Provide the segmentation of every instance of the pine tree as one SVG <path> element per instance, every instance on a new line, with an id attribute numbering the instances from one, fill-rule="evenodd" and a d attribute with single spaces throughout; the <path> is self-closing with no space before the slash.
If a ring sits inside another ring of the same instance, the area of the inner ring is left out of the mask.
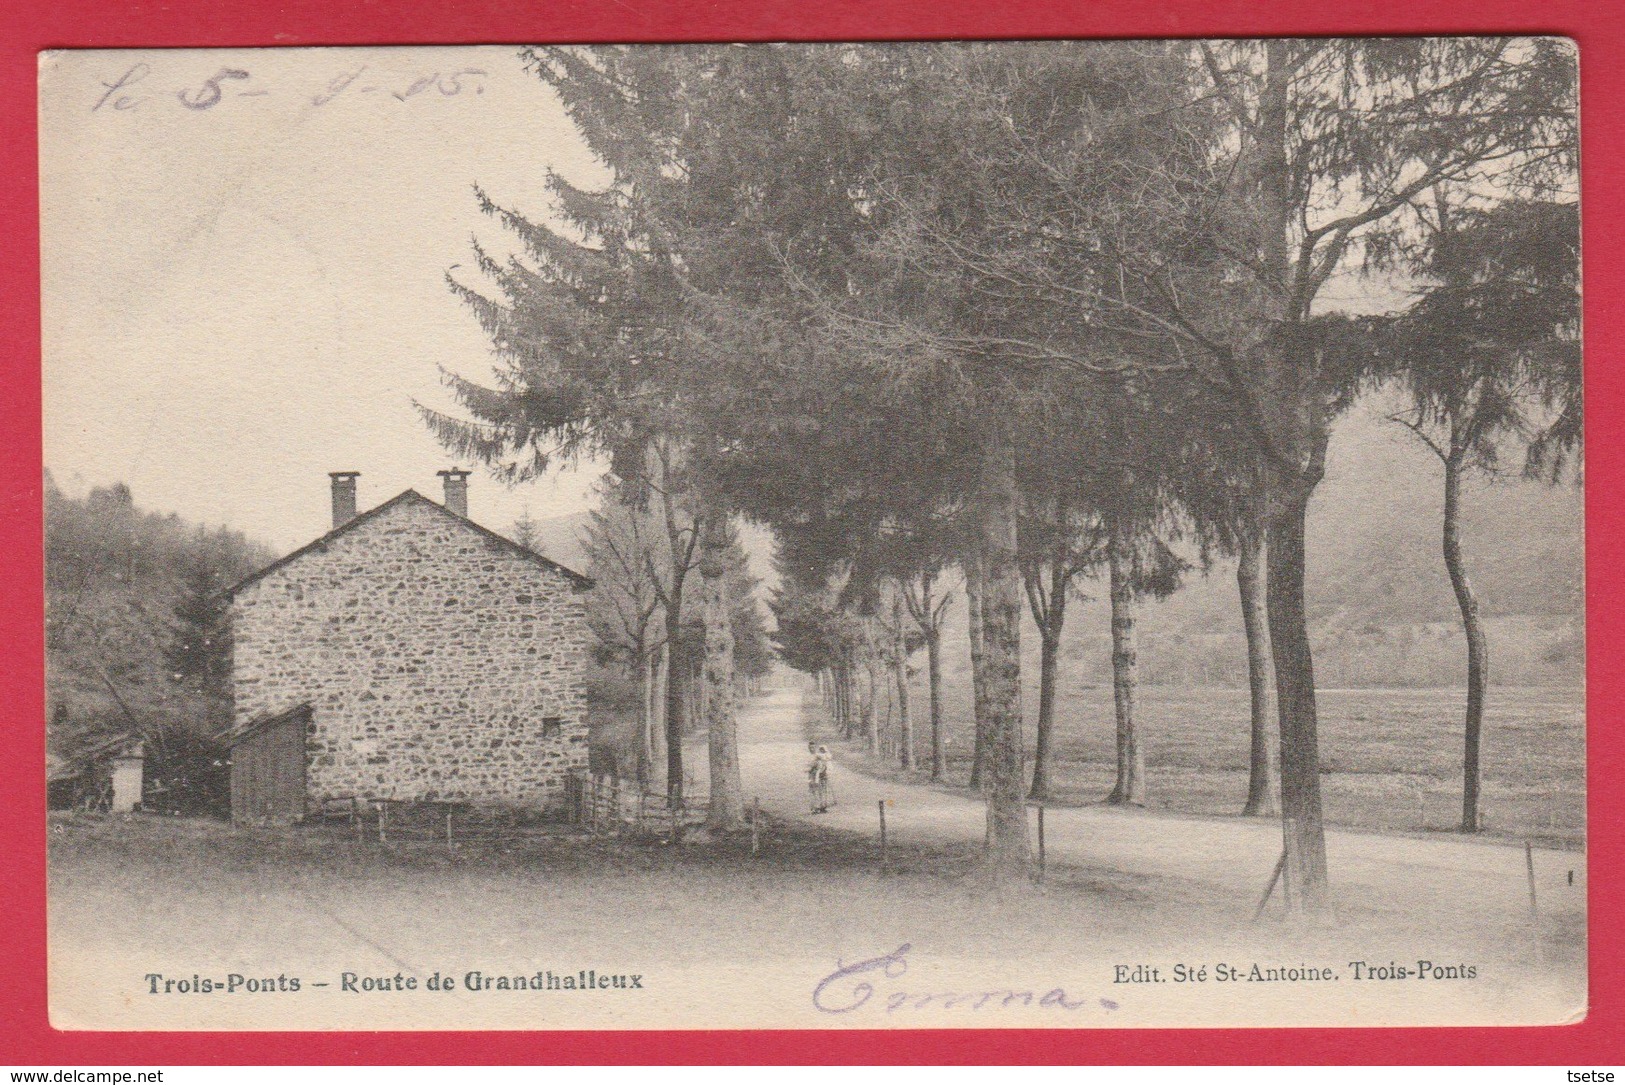
<path id="1" fill-rule="evenodd" d="M 528 550 L 540 554 L 540 539 L 536 522 L 531 515 L 530 509 L 527 505 L 523 510 L 521 515 L 513 524 L 510 536 L 514 542 Z"/>
<path id="2" fill-rule="evenodd" d="M 670 554 L 668 542 L 650 507 L 639 505 L 639 494 L 629 485 L 610 483 L 598 488 L 599 505 L 591 514 L 581 539 L 594 585 L 588 604 L 588 622 L 604 654 L 622 666 L 638 688 L 640 721 L 636 753 L 637 779 L 645 786 L 654 779 L 658 740 L 659 707 L 655 694 L 660 663 L 666 644 L 661 601 L 670 594 Z"/>
<path id="3" fill-rule="evenodd" d="M 589 192 L 550 172 L 545 181 L 560 230 L 480 196 L 480 204 L 523 244 L 526 259 L 497 260 L 476 245 L 477 266 L 494 289 L 451 283 L 485 326 L 500 361 L 494 388 L 455 373 L 446 378 L 469 420 L 422 408 L 425 419 L 444 443 L 517 479 L 544 470 L 550 456 L 608 455 L 619 478 L 650 489 L 676 558 L 662 600 L 669 654 L 666 706 L 668 799 L 677 807 L 685 801 L 681 727 L 688 697 L 686 668 L 676 665 L 684 654 L 688 572 L 698 563 L 703 540 L 726 531 L 730 511 L 707 468 L 717 447 L 706 426 L 707 412 L 686 394 L 705 388 L 699 358 L 682 344 L 684 279 L 698 258 L 672 244 L 677 240 L 657 212 L 662 191 L 684 187 L 672 171 L 671 142 L 685 124 L 682 104 L 667 93 L 629 94 L 629 86 L 663 87 L 693 69 L 688 54 L 655 50 L 540 49 L 523 53 L 529 67 L 557 90 L 582 137 L 615 176 L 608 189 Z M 719 827 L 735 827 L 743 817 L 735 766 L 713 764 L 711 818 Z M 728 695 L 715 691 L 711 726 L 731 732 Z M 720 584 L 701 573 L 702 597 L 716 596 Z M 705 608 L 714 622 L 726 618 L 725 606 Z M 720 644 L 727 631 L 708 627 L 707 638 Z M 731 688 L 734 676 L 706 672 Z"/>
<path id="4" fill-rule="evenodd" d="M 1532 436 L 1530 463 L 1538 467 L 1563 440 L 1538 418 L 1557 393 L 1564 399 L 1555 424 L 1562 425 L 1568 413 L 1568 375 L 1577 371 L 1579 306 L 1579 228 L 1577 204 L 1517 201 L 1487 212 L 1452 214 L 1441 191 L 1434 202 L 1435 232 L 1422 268 L 1434 285 L 1393 325 L 1390 350 L 1411 409 L 1393 416 L 1439 459 L 1444 473 L 1442 556 L 1459 608 L 1467 649 L 1461 832 L 1480 830 L 1481 739 L 1485 698 L 1489 680 L 1489 647 L 1479 599 L 1469 576 L 1461 536 L 1462 484 L 1469 474 L 1495 475 L 1502 443 Z"/>
<path id="5" fill-rule="evenodd" d="M 1254 427 L 1263 457 L 1268 546 L 1266 591 L 1281 732 L 1282 812 L 1288 823 L 1289 879 L 1304 910 L 1325 914 L 1330 908 L 1322 818 L 1315 687 L 1305 608 L 1305 527 L 1309 502 L 1323 474 L 1331 419 L 1347 379 L 1348 357 L 1327 340 L 1314 308 L 1324 286 L 1355 254 L 1379 255 L 1413 229 L 1416 199 L 1441 185 L 1466 180 L 1489 201 L 1520 188 L 1565 185 L 1574 165 L 1574 61 L 1571 47 L 1554 39 L 1430 39 L 1288 40 L 1196 46 L 1223 109 L 1238 168 L 1213 187 L 1215 198 L 1233 200 L 1246 209 L 1221 244 L 1240 255 L 1228 261 L 1236 288 L 1204 299 L 1226 310 L 1195 311 L 1170 298 L 1157 311 L 1200 332 L 1190 345 L 1207 353 Z"/>
<path id="6" fill-rule="evenodd" d="M 220 593 L 227 585 L 222 571 L 201 561 L 188 570 L 183 581 L 180 598 L 173 609 L 175 621 L 171 637 L 163 652 L 165 662 L 173 680 L 185 688 L 212 698 L 228 698 L 231 667 L 231 635 L 229 619 L 229 601 Z"/>
<path id="7" fill-rule="evenodd" d="M 1001 79 L 998 69 L 936 95 L 959 127 L 946 141 L 965 152 L 956 168 L 921 170 L 922 192 L 884 191 L 910 207 L 895 241 L 909 268 L 936 272 L 911 318 L 887 322 L 894 346 L 912 343 L 945 351 L 981 348 L 1006 360 L 1074 369 L 1080 376 L 1182 370 L 1206 384 L 1215 403 L 1245 423 L 1260 461 L 1267 540 L 1267 606 L 1281 734 L 1282 801 L 1295 902 L 1314 914 L 1329 911 L 1313 668 L 1305 608 L 1305 527 L 1308 505 L 1323 472 L 1330 425 L 1372 353 L 1316 309 L 1326 282 L 1364 256 L 1373 260 L 1414 232 L 1416 199 L 1437 186 L 1470 178 L 1479 202 L 1571 184 L 1575 152 L 1573 50 L 1555 39 L 1435 38 L 1196 43 L 1118 52 L 1103 60 L 1093 80 Z M 1048 87 L 1092 103 L 1096 113 L 1057 108 Z M 963 215 L 942 214 L 943 197 L 962 186 L 968 190 Z M 983 116 L 1004 118 L 1004 127 L 978 128 Z M 981 327 L 957 321 L 970 310 Z"/>

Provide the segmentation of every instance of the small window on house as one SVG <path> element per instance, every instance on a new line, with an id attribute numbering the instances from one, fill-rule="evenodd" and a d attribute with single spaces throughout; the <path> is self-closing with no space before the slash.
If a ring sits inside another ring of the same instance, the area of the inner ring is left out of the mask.
<path id="1" fill-rule="evenodd" d="M 542 722 L 542 731 L 543 737 L 553 737 L 561 734 L 562 728 L 563 718 L 559 716 L 545 716 Z"/>

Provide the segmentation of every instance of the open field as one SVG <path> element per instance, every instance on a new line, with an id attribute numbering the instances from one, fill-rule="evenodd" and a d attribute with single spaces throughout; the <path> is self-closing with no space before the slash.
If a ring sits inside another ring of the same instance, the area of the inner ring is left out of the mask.
<path id="1" fill-rule="evenodd" d="M 1320 690 L 1322 784 L 1328 824 L 1403 832 L 1454 830 L 1460 819 L 1462 691 L 1448 689 Z M 1560 845 L 1582 843 L 1585 835 L 1584 691 L 1571 688 L 1491 688 L 1485 714 L 1483 811 L 1486 832 Z M 1142 686 L 1137 708 L 1147 758 L 1150 806 L 1186 814 L 1237 814 L 1246 795 L 1249 715 L 1246 689 Z M 1053 789 L 1057 805 L 1099 802 L 1112 787 L 1114 768 L 1114 720 L 1111 688 L 1062 689 L 1058 704 Z M 951 669 L 944 682 L 950 780 L 962 783 L 968 778 L 972 752 L 968 673 Z M 920 758 L 929 767 L 929 721 L 920 682 L 912 693 Z M 859 756 L 869 771 L 894 774 L 892 766 Z M 1024 694 L 1030 717 L 1037 704 L 1036 689 Z M 1032 747 L 1032 720 L 1028 720 L 1028 750 Z"/>

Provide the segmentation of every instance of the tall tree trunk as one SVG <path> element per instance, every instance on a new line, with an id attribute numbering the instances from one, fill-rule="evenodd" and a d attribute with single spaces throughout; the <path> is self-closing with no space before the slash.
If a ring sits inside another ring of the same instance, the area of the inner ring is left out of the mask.
<path id="1" fill-rule="evenodd" d="M 879 744 L 878 707 L 877 703 L 880 686 L 877 674 L 878 664 L 872 649 L 866 651 L 864 660 L 865 680 L 865 688 L 860 692 L 861 722 L 868 750 L 872 754 L 879 754 Z"/>
<path id="2" fill-rule="evenodd" d="M 1291 196 L 1292 172 L 1288 148 L 1290 87 L 1295 75 L 1290 42 L 1273 38 L 1265 44 L 1266 64 L 1257 110 L 1256 145 L 1260 251 L 1267 280 L 1273 282 L 1271 303 L 1258 316 L 1268 337 L 1256 352 L 1257 370 L 1244 393 L 1255 396 L 1264 435 L 1267 557 L 1266 600 L 1280 724 L 1281 805 L 1287 861 L 1285 869 L 1293 907 L 1318 919 L 1331 913 L 1319 775 L 1318 726 L 1312 657 L 1305 610 L 1305 540 L 1308 503 L 1322 476 L 1328 435 L 1315 357 L 1301 334 L 1308 312 L 1292 292 L 1292 285 L 1312 269 L 1294 266 L 1291 253 L 1297 221 Z"/>
<path id="3" fill-rule="evenodd" d="M 1037 721 L 1033 772 L 1029 798 L 1039 801 L 1049 799 L 1049 774 L 1059 651 L 1059 639 L 1041 629 L 1040 666 L 1040 697 Z"/>
<path id="4" fill-rule="evenodd" d="M 1125 527 L 1114 521 L 1110 528 L 1109 551 L 1113 680 L 1116 727 L 1116 782 L 1106 801 L 1111 804 L 1146 805 L 1145 763 L 1135 718 L 1135 700 L 1137 681 L 1137 638 L 1135 626 L 1132 541 Z"/>
<path id="5" fill-rule="evenodd" d="M 893 725 L 893 715 L 895 688 L 890 675 L 885 673 L 893 668 L 888 664 L 883 666 L 884 660 L 877 655 L 877 700 L 883 694 L 885 707 L 883 713 L 876 714 L 879 724 L 879 752 L 886 756 L 893 756 L 897 751 L 896 731 Z"/>
<path id="6" fill-rule="evenodd" d="M 940 632 L 933 630 L 926 637 L 930 704 L 931 776 L 932 781 L 943 779 L 946 770 L 942 728 L 942 690 Z"/>
<path id="7" fill-rule="evenodd" d="M 1274 480 L 1267 536 L 1267 582 L 1268 620 L 1275 673 L 1280 733 L 1281 803 L 1288 863 L 1285 871 L 1294 906 L 1314 917 L 1329 915 L 1330 905 L 1320 787 L 1317 717 L 1313 665 L 1305 609 L 1305 543 L 1307 510 L 1314 483 L 1307 478 L 1285 475 L 1277 469 L 1271 471 Z"/>
<path id="8" fill-rule="evenodd" d="M 982 592 L 982 561 L 973 551 L 966 562 L 965 570 L 968 630 L 973 696 L 973 755 L 969 786 L 973 789 L 980 789 L 983 783 L 985 754 L 985 676 Z"/>
<path id="9" fill-rule="evenodd" d="M 842 659 L 838 666 L 835 693 L 837 702 L 839 719 L 843 738 L 847 740 L 851 739 L 853 731 L 852 690 L 852 673 L 849 659 L 843 654 Z"/>
<path id="10" fill-rule="evenodd" d="M 856 669 L 856 662 L 852 651 L 849 647 L 843 650 L 842 674 L 840 693 L 842 702 L 843 724 L 843 737 L 849 741 L 855 736 L 861 710 L 861 700 Z"/>
<path id="11" fill-rule="evenodd" d="M 1247 648 L 1251 719 L 1248 793 L 1243 811 L 1243 816 L 1273 816 L 1278 814 L 1275 741 L 1270 716 L 1269 690 L 1271 661 L 1268 636 L 1265 567 L 1266 536 L 1259 524 L 1244 531 L 1240 547 L 1237 577 Z"/>
<path id="12" fill-rule="evenodd" d="M 699 641 L 700 655 L 693 661 L 689 684 L 690 702 L 689 719 L 703 726 L 708 717 L 709 688 L 705 681 L 705 626 L 703 620 L 703 595 L 702 597 L 702 623 L 699 632 Z"/>
<path id="13" fill-rule="evenodd" d="M 730 538 L 728 518 L 715 510 L 705 517 L 701 532 L 699 568 L 704 599 L 705 651 L 704 661 L 705 717 L 708 733 L 710 803 L 707 824 L 713 830 L 732 831 L 744 824 L 744 808 L 737 736 L 737 690 L 734 671 L 734 640 L 726 578 Z"/>
<path id="14" fill-rule="evenodd" d="M 667 779 L 666 784 L 668 802 L 674 809 L 681 808 L 685 799 L 684 791 L 683 736 L 689 701 L 687 666 L 683 663 L 681 595 L 674 595 L 668 612 L 666 633 L 667 649 L 665 715 Z"/>
<path id="15" fill-rule="evenodd" d="M 653 652 L 645 653 L 640 652 L 635 665 L 639 673 L 640 695 L 640 732 L 638 737 L 636 774 L 640 789 L 647 789 L 653 774 L 654 752 L 655 676 L 656 656 Z"/>
<path id="16" fill-rule="evenodd" d="M 1029 798 L 1039 800 L 1048 799 L 1055 709 L 1058 683 L 1058 663 L 1071 571 L 1067 562 L 1067 555 L 1063 552 L 1056 555 L 1050 569 L 1050 580 L 1047 605 L 1042 606 L 1043 613 L 1034 615 L 1041 637 L 1040 666 L 1040 700 L 1036 730 L 1034 765 Z M 1038 589 L 1040 582 L 1035 582 L 1029 599 L 1037 606 L 1043 598 Z"/>
<path id="17" fill-rule="evenodd" d="M 666 745 L 665 716 L 667 669 L 667 649 L 663 643 L 651 660 L 652 674 L 651 705 L 651 764 L 655 769 L 662 765 L 666 757 Z"/>
<path id="18" fill-rule="evenodd" d="M 893 625 L 896 631 L 894 650 L 894 681 L 896 686 L 899 725 L 900 767 L 908 771 L 915 767 L 914 732 L 910 709 L 907 670 L 907 639 L 902 595 L 899 587 L 893 601 Z"/>
<path id="19" fill-rule="evenodd" d="M 978 512 L 983 577 L 981 605 L 986 722 L 985 763 L 987 806 L 987 862 L 990 873 L 1000 882 L 1026 878 L 1030 861 L 1024 793 L 1020 639 L 1023 604 L 1023 586 L 1017 548 L 1017 489 L 1015 452 L 1006 434 L 996 433 L 984 457 Z"/>
<path id="20" fill-rule="evenodd" d="M 1479 603 L 1466 571 L 1460 541 L 1460 494 L 1462 471 L 1462 457 L 1455 452 L 1445 460 L 1445 490 L 1442 539 L 1444 559 L 1457 600 L 1467 643 L 1467 689 L 1464 738 L 1464 770 L 1461 830 L 1464 834 L 1480 831 L 1481 766 L 1480 761 L 1483 706 L 1488 676 L 1488 646 L 1479 611 Z"/>

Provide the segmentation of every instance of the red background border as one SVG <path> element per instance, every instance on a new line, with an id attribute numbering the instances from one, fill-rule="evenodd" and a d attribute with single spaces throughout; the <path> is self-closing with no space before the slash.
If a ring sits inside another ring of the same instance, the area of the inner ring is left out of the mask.
<path id="1" fill-rule="evenodd" d="M 0 547 L 7 582 L 0 594 L 0 722 L 9 755 L 0 765 L 0 855 L 5 881 L 0 906 L 0 1061 L 13 1064 L 132 1064 L 758 1062 L 1412 1063 L 1617 1065 L 1625 1060 L 1625 929 L 1621 919 L 1625 833 L 1617 816 L 1625 776 L 1625 740 L 1614 727 L 1623 683 L 1610 655 L 1624 642 L 1619 587 L 1625 519 L 1611 498 L 1622 477 L 1625 443 L 1611 444 L 1625 404 L 1625 381 L 1608 361 L 1621 347 L 1622 171 L 1625 160 L 1625 38 L 1612 5 L 1522 0 L 1196 0 L 1008 0 L 984 5 L 905 0 L 627 0 L 623 3 L 370 0 L 343 9 L 331 0 L 190 0 L 0 0 L 0 237 L 7 238 L 0 276 Z M 1581 1025 L 1538 1028 L 1234 1030 L 399 1033 L 67 1033 L 49 1028 L 45 1003 L 42 567 L 36 51 L 60 47 L 243 46 L 564 41 L 1379 34 L 1445 32 L 1557 33 L 1576 39 L 1581 54 L 1588 423 L 1587 492 L 1590 892 L 1590 1015 Z"/>

